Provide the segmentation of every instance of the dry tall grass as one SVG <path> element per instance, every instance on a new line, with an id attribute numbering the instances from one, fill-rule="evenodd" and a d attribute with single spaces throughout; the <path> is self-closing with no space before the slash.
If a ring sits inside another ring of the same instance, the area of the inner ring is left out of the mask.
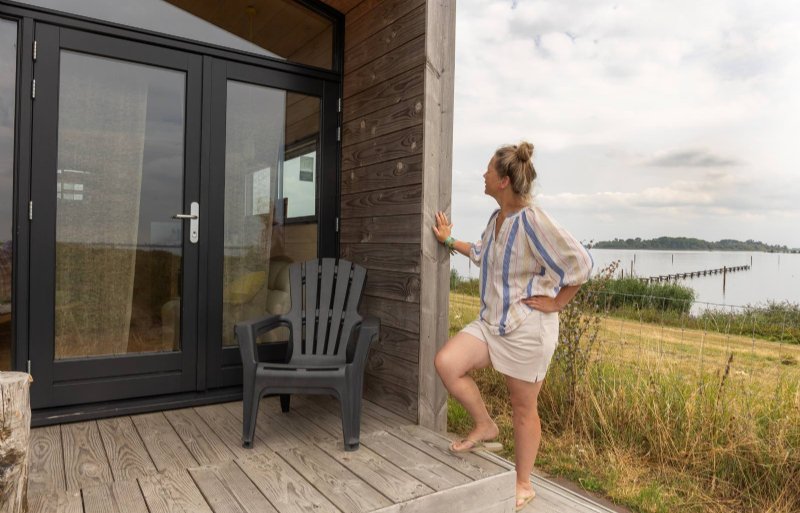
<path id="1" fill-rule="evenodd" d="M 546 471 L 573 478 L 586 488 L 606 494 L 611 499 L 642 512 L 757 512 L 786 513 L 800 511 L 800 350 L 799 346 L 696 330 L 683 329 L 604 316 L 593 308 L 590 291 L 584 291 L 573 304 L 573 311 L 562 313 L 562 342 L 541 393 L 539 407 L 545 433 L 537 465 Z M 474 374 L 491 412 L 501 426 L 501 439 L 508 457 L 514 455 L 510 407 L 502 376 L 489 369 Z M 450 329 L 452 334 L 477 316 L 478 298 L 451 293 Z M 465 434 L 470 424 L 463 407 L 450 401 L 450 429 Z"/>

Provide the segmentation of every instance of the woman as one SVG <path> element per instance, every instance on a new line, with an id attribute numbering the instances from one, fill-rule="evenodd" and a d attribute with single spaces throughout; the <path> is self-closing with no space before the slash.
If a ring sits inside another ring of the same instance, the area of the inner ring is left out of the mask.
<path id="1" fill-rule="evenodd" d="M 493 213 L 479 242 L 472 244 L 454 239 L 451 235 L 452 226 L 443 212 L 437 213 L 437 224 L 433 229 L 437 239 L 449 249 L 470 257 L 480 268 L 480 316 L 448 341 L 436 356 L 435 366 L 448 391 L 464 406 L 474 420 L 475 426 L 466 438 L 451 444 L 450 451 L 463 452 L 485 447 L 484 442 L 494 439 L 500 432 L 490 417 L 476 385 L 467 372 L 491 366 L 505 375 L 512 405 L 516 464 L 516 510 L 522 509 L 535 495 L 530 478 L 541 439 L 541 426 L 537 408 L 537 397 L 558 340 L 558 312 L 572 299 L 591 273 L 592 259 L 580 243 L 556 223 L 540 207 L 531 204 L 531 190 L 536 174 L 531 159 L 533 147 L 528 141 L 516 145 L 507 145 L 498 149 L 488 164 L 484 177 L 485 193 L 496 200 L 500 208 Z"/>

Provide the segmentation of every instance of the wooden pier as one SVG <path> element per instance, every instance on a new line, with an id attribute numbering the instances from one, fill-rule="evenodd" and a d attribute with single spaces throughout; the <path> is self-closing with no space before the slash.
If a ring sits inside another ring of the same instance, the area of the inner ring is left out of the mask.
<path id="1" fill-rule="evenodd" d="M 675 281 L 679 279 L 683 279 L 720 274 L 725 275 L 730 272 L 745 271 L 750 270 L 750 265 L 741 265 L 743 266 L 726 267 L 715 269 L 711 269 L 689 272 L 645 277 L 639 278 L 640 280 L 648 283 L 653 282 L 664 282 Z"/>

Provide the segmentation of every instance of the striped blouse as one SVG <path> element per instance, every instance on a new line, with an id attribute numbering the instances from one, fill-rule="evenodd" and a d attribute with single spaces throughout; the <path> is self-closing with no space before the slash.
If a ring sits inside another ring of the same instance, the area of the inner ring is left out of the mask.
<path id="1" fill-rule="evenodd" d="M 522 323 L 532 309 L 520 301 L 525 298 L 537 295 L 555 297 L 563 286 L 580 285 L 589 279 L 593 265 L 592 257 L 578 241 L 537 206 L 528 206 L 507 218 L 500 227 L 499 235 L 495 238 L 495 228 L 499 209 L 493 213 L 480 241 L 471 246 L 470 259 L 480 267 L 480 319 L 488 325 L 490 332 L 501 336 L 512 331 Z"/>

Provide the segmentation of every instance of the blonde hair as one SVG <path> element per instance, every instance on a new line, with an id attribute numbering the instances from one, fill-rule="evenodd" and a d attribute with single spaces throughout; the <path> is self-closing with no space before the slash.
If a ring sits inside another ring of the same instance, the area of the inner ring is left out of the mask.
<path id="1" fill-rule="evenodd" d="M 532 187 L 534 181 L 537 175 L 531 159 L 532 157 L 534 146 L 525 140 L 516 145 L 504 145 L 497 149 L 493 158 L 495 169 L 500 177 L 509 177 L 513 192 L 527 200 L 530 200 Z"/>

